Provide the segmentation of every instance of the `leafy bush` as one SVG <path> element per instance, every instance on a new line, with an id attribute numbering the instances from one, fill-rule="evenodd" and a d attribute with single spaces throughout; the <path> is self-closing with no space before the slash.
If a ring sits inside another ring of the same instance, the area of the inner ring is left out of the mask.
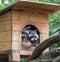
<path id="1" fill-rule="evenodd" d="M 52 14 L 50 14 L 48 20 L 49 18 L 49 34 L 51 35 L 57 32 L 60 32 L 60 10 L 58 11 L 57 11 Z M 60 43 L 59 43 L 52 45 L 50 48 L 50 50 L 55 48 L 60 47 Z"/>

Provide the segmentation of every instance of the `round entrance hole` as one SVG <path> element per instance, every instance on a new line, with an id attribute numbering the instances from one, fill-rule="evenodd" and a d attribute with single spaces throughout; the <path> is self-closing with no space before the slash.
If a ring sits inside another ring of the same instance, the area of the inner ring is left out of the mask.
<path id="1" fill-rule="evenodd" d="M 38 29 L 33 25 L 27 25 L 23 28 L 22 33 L 22 45 L 25 47 L 36 47 L 40 42 L 40 33 Z"/>

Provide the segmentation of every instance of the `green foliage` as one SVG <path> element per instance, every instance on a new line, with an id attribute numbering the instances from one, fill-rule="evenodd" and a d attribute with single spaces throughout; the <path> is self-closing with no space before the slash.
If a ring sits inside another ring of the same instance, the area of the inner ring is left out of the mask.
<path id="1" fill-rule="evenodd" d="M 54 2 L 60 4 L 60 0 L 54 0 Z"/>
<path id="2" fill-rule="evenodd" d="M 55 3 L 60 4 L 60 0 L 38 0 L 44 2 Z"/>
<path id="3" fill-rule="evenodd" d="M 49 18 L 49 31 L 50 35 L 51 35 L 57 32 L 60 32 L 60 10 L 52 14 L 50 14 L 48 20 Z M 60 43 L 58 43 L 53 45 L 49 48 L 51 49 L 55 49 L 54 48 L 60 47 Z"/>
<path id="4" fill-rule="evenodd" d="M 18 0 L 0 0 L 0 9 L 5 7 L 6 6 L 7 6 L 15 2 L 16 1 Z"/>
<path id="5" fill-rule="evenodd" d="M 27 62 L 27 58 L 21 58 L 20 62 Z"/>
<path id="6" fill-rule="evenodd" d="M 48 49 L 52 50 L 59 47 L 60 45 L 60 43 L 56 43 L 58 44 L 54 44 Z"/>
<path id="7" fill-rule="evenodd" d="M 56 32 L 60 31 L 60 10 L 54 13 L 49 15 L 49 27 L 50 31 L 49 29 L 50 35 Z"/>
<path id="8" fill-rule="evenodd" d="M 9 0 L 10 2 L 14 2 L 16 0 Z"/>
<path id="9" fill-rule="evenodd" d="M 1 8 L 6 6 L 4 4 L 0 4 L 0 9 L 3 9 Z"/>

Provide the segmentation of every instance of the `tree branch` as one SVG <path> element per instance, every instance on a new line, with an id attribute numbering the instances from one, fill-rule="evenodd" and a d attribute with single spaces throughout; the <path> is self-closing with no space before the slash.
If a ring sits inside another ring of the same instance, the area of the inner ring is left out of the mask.
<path id="1" fill-rule="evenodd" d="M 58 33 L 55 34 L 51 36 L 45 40 L 40 44 L 36 47 L 31 56 L 29 59 L 29 60 L 33 60 L 39 57 L 40 54 L 47 48 L 51 46 L 51 45 L 60 41 L 60 34 Z"/>
<path id="2" fill-rule="evenodd" d="M 54 62 L 60 62 L 60 56 L 59 56 L 52 61 Z"/>

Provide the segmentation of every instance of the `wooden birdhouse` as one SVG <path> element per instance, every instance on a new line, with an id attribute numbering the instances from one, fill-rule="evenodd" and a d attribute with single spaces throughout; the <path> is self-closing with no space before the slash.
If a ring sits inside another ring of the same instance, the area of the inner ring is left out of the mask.
<path id="1" fill-rule="evenodd" d="M 60 8 L 60 6 L 57 4 L 44 3 L 40 2 L 28 1 L 19 1 L 13 4 L 8 7 L 7 7 L 2 10 L 0 10 L 0 57 L 3 58 L 7 58 L 8 56 L 9 62 L 16 62 L 20 61 L 20 57 L 27 57 L 31 55 L 36 46 L 48 37 L 49 33 L 48 24 L 48 14 L 50 14 L 54 12 L 55 11 L 59 10 Z"/>

